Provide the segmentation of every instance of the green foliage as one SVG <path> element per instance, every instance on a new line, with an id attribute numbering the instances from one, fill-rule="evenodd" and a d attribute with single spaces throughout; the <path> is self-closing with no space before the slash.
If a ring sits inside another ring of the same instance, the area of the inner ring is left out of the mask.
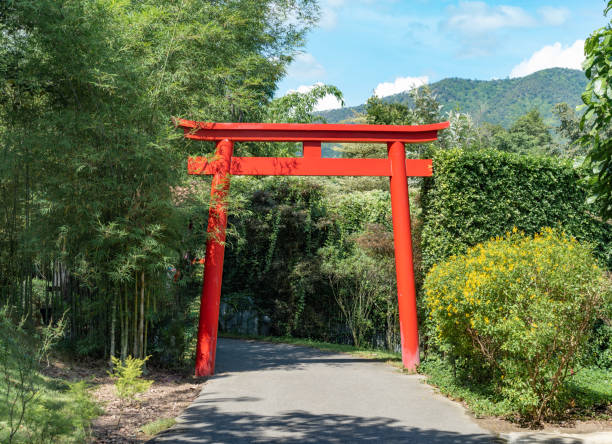
<path id="1" fill-rule="evenodd" d="M 611 403 L 612 397 L 612 370 L 599 368 L 585 367 L 575 369 L 572 375 L 567 378 L 567 391 L 566 395 L 572 408 L 578 416 L 589 417 L 604 413 Z"/>
<path id="2" fill-rule="evenodd" d="M 525 154 L 545 154 L 553 151 L 553 140 L 550 132 L 551 128 L 547 125 L 543 121 L 538 110 L 534 108 L 525 114 L 519 117 L 511 126 L 509 130 L 505 130 L 501 125 L 483 124 L 479 130 L 480 136 L 480 145 L 494 148 L 501 151 Z"/>
<path id="3" fill-rule="evenodd" d="M 150 358 L 148 356 L 143 359 L 134 358 L 129 355 L 123 362 L 119 359 L 115 357 L 111 357 L 113 364 L 113 372 L 109 373 L 115 381 L 115 386 L 117 393 L 120 398 L 131 402 L 135 399 L 137 394 L 146 392 L 150 387 L 153 382 L 152 380 L 146 380 L 141 378 L 145 362 Z"/>
<path id="4" fill-rule="evenodd" d="M 410 103 L 402 103 L 390 102 L 375 96 L 371 97 L 365 105 L 365 121 L 370 124 L 405 125 L 430 124 L 445 120 L 449 120 L 449 128 L 441 133 L 436 144 L 444 148 L 474 149 L 482 144 L 482 137 L 471 116 L 455 110 L 450 111 L 442 116 L 442 107 L 429 87 L 425 86 L 420 88 L 415 88 L 408 92 Z M 386 153 L 383 146 L 371 144 L 360 144 L 341 148 L 345 157 L 384 157 Z M 422 157 L 426 151 L 431 149 L 431 145 L 413 144 L 408 144 L 409 156 Z"/>
<path id="5" fill-rule="evenodd" d="M 435 386 L 444 394 L 455 400 L 465 403 L 476 416 L 500 416 L 510 418 L 516 418 L 516 411 L 509 399 L 504 398 L 503 394 L 492 385 L 457 371 L 457 366 L 433 354 L 429 354 L 419 367 L 419 371 L 427 376 L 427 382 Z M 596 418 L 600 415 L 604 416 L 612 398 L 612 371 L 589 367 L 585 368 L 574 368 L 574 374 L 567 377 L 563 395 L 568 399 L 569 408 L 566 412 L 567 416 L 583 418 Z"/>
<path id="6" fill-rule="evenodd" d="M 442 106 L 441 113 L 457 110 L 471 115 L 476 122 L 481 123 L 486 122 L 508 128 L 522 115 L 535 107 L 539 112 L 546 124 L 552 124 L 557 120 L 552 111 L 555 104 L 564 102 L 573 107 L 581 103 L 581 94 L 587 82 L 582 71 L 559 68 L 547 69 L 519 78 L 493 80 L 487 81 L 449 78 L 433 83 L 429 87 Z M 362 114 L 366 111 L 366 104 L 353 107 L 348 107 L 336 110 L 323 111 L 318 113 L 332 123 L 355 119 L 355 115 Z M 383 103 L 396 103 L 411 107 L 414 103 L 409 94 L 405 92 L 381 99 Z"/>
<path id="7" fill-rule="evenodd" d="M 362 249 L 357 249 L 348 256 L 334 246 L 322 249 L 320 253 L 323 257 L 322 272 L 327 276 L 335 298 L 351 333 L 354 346 L 359 347 L 363 345 L 374 329 L 373 318 L 373 313 L 376 307 L 382 305 L 389 292 L 390 281 L 384 267 L 380 267 L 380 262 L 369 256 Z"/>
<path id="8" fill-rule="evenodd" d="M 315 255 L 317 247 L 324 243 L 329 225 L 326 212 L 322 202 L 323 189 L 317 180 L 294 178 L 261 178 L 235 177 L 232 184 L 228 236 L 226 248 L 224 285 L 222 300 L 233 303 L 238 301 L 237 295 L 247 296 L 256 305 L 250 307 L 271 319 L 271 331 L 278 335 L 296 334 L 309 336 L 322 334 L 323 320 L 330 308 L 325 297 L 326 293 L 320 286 L 321 279 Z"/>
<path id="9" fill-rule="evenodd" d="M 269 333 L 284 336 L 293 336 L 348 343 L 356 341 L 393 347 L 396 340 L 395 291 L 389 288 L 395 285 L 394 270 L 389 255 L 393 256 L 389 193 L 369 184 L 361 189 L 354 182 L 345 183 L 343 179 L 261 178 L 237 177 L 233 178 L 222 299 L 231 313 L 257 313 L 261 321 L 266 316 L 269 320 Z M 353 335 L 336 297 L 330 286 L 330 277 L 336 277 L 334 289 L 353 302 L 353 291 L 358 280 L 352 279 L 362 273 L 374 276 L 366 286 L 377 301 L 360 319 L 368 325 L 363 334 Z M 345 265 L 342 277 L 331 272 L 336 260 Z M 199 282 L 201 270 L 196 273 Z"/>
<path id="10" fill-rule="evenodd" d="M 607 26 L 594 31 L 585 42 L 585 55 L 586 59 L 582 65 L 589 81 L 582 96 L 585 112 L 580 121 L 580 129 L 586 132 L 580 139 L 581 143 L 589 148 L 586 163 L 591 171 L 590 182 L 593 193 L 592 199 L 600 208 L 600 212 L 605 219 L 612 219 L 612 139 L 609 128 L 612 117 L 612 72 L 609 61 L 612 54 L 612 21 Z M 608 1 L 605 11 L 606 16 L 612 7 L 612 1 Z"/>
<path id="11" fill-rule="evenodd" d="M 400 103 L 389 103 L 376 96 L 371 96 L 365 104 L 366 120 L 367 124 L 400 125 L 410 125 L 414 124 L 414 116 L 410 109 L 407 105 Z"/>
<path id="12" fill-rule="evenodd" d="M 427 382 L 435 386 L 444 394 L 459 402 L 465 402 L 477 417 L 488 416 L 496 416 L 509 417 L 513 415 L 515 411 L 511 403 L 493 386 L 485 383 L 480 379 L 472 377 L 457 372 L 456 362 L 454 364 L 449 360 L 445 360 L 433 353 L 429 353 L 419 367 L 419 372 L 427 376 Z"/>
<path id="13" fill-rule="evenodd" d="M 589 247 L 552 229 L 547 229 L 533 237 L 525 236 L 514 228 L 513 232 L 470 248 L 464 255 L 454 256 L 432 268 L 426 277 L 424 287 L 434 343 L 454 361 L 460 361 L 467 372 L 480 374 L 483 379 L 493 384 L 522 416 L 537 423 L 551 412 L 562 412 L 568 405 L 569 400 L 562 392 L 564 381 L 577 360 L 594 322 L 599 316 L 605 301 L 611 301 L 610 282 L 596 263 Z"/>
<path id="14" fill-rule="evenodd" d="M 446 118 L 449 122 L 449 127 L 442 132 L 439 137 L 440 143 L 443 147 L 450 148 L 467 149 L 474 149 L 480 147 L 483 142 L 483 136 L 470 115 L 456 111 L 451 111 L 447 113 Z"/>
<path id="15" fill-rule="evenodd" d="M 385 100 L 373 95 L 367 102 L 365 106 L 367 124 L 407 125 L 426 124 L 435 123 L 439 120 L 442 107 L 435 96 L 427 85 L 417 88 L 413 88 L 407 93 L 411 100 L 409 103 L 396 103 Z"/>
<path id="16" fill-rule="evenodd" d="M 580 128 L 580 117 L 576 114 L 575 109 L 571 107 L 566 103 L 560 103 L 555 105 L 553 112 L 560 122 L 559 126 L 555 128 L 556 134 L 562 138 L 559 144 L 550 154 L 559 155 L 565 157 L 584 157 L 586 150 L 584 146 L 578 142 L 584 133 Z"/>
<path id="17" fill-rule="evenodd" d="M 317 84 L 312 89 L 305 93 L 297 92 L 289 93 L 270 102 L 267 108 L 267 113 L 266 120 L 276 123 L 316 123 L 314 122 L 326 123 L 325 119 L 318 115 L 313 114 L 317 102 L 329 95 L 334 97 L 344 104 L 341 91 L 334 86 L 330 85 Z"/>
<path id="18" fill-rule="evenodd" d="M 552 138 L 550 132 L 550 127 L 544 123 L 537 109 L 533 109 L 521 116 L 513 123 L 509 130 L 510 144 L 501 149 L 505 151 L 513 151 L 521 153 L 538 153 L 542 154 L 546 152 L 552 143 Z"/>
<path id="19" fill-rule="evenodd" d="M 23 323 L 15 325 L 10 318 L 11 313 L 5 307 L 0 314 L 0 397 L 3 401 L 0 405 L 0 442 L 13 443 L 84 442 L 89 435 L 90 421 L 101 413 L 100 409 L 92 400 L 84 381 L 69 384 L 42 376 L 39 371 L 40 362 L 45 360 L 50 347 L 62 335 L 63 325 L 45 328 L 37 334 L 24 330 Z"/>
<path id="20" fill-rule="evenodd" d="M 184 167 L 186 155 L 211 149 L 211 144 L 188 144 L 170 122 L 173 115 L 208 121 L 262 121 L 268 116 L 266 108 L 305 35 L 319 17 L 315 0 L 240 0 L 228 2 L 177 1 L 51 0 L 14 0 L 0 5 L 0 144 L 3 153 L 0 170 L 0 297 L 23 309 L 30 322 L 36 322 L 40 308 L 55 319 L 69 307 L 70 331 L 65 340 L 70 349 L 86 355 L 119 354 L 125 358 L 130 347 L 134 356 L 145 356 L 148 339 L 156 337 L 157 322 L 185 320 L 190 299 L 168 290 L 167 270 L 180 262 L 186 251 L 185 234 L 191 214 L 177 202 L 178 192 L 188 185 Z M 34 293 L 32 276 L 47 281 L 43 299 Z M 260 152 L 267 146 L 237 146 L 237 150 Z M 158 306 L 163 314 L 155 314 L 152 306 Z"/>
<path id="21" fill-rule="evenodd" d="M 153 436 L 171 427 L 176 424 L 176 420 L 173 418 L 163 418 L 154 421 L 142 426 L 141 430 L 148 436 Z"/>
<path id="22" fill-rule="evenodd" d="M 424 270 L 452 255 L 464 253 L 467 248 L 495 236 L 501 235 L 515 227 L 530 234 L 536 233 L 544 226 L 560 226 L 578 239 L 594 244 L 596 254 L 608 267 L 612 267 L 612 227 L 597 220 L 591 214 L 591 208 L 585 203 L 587 192 L 581 181 L 580 171 L 574 169 L 568 161 L 534 156 L 524 156 L 492 150 L 464 151 L 458 150 L 436 151 L 434 158 L 434 176 L 427 181 L 422 199 L 424 218 L 422 241 Z"/>

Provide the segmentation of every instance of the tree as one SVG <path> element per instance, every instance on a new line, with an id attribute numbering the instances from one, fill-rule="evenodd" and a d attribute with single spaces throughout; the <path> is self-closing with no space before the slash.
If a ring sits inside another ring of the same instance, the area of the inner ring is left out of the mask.
<path id="1" fill-rule="evenodd" d="M 329 96 L 336 98 L 344 105 L 342 93 L 338 88 L 332 85 L 327 85 L 319 83 L 313 86 L 310 90 L 303 93 L 297 91 L 289 93 L 273 100 L 267 105 L 264 120 L 268 122 L 277 123 L 327 123 L 324 117 L 315 114 L 315 108 L 319 101 Z M 291 143 L 251 143 L 249 145 L 251 154 L 260 153 L 269 156 L 295 156 L 301 148 L 301 144 Z"/>
<path id="2" fill-rule="evenodd" d="M 384 101 L 379 97 L 373 96 L 368 99 L 365 106 L 366 114 L 366 123 L 371 124 L 396 125 L 410 125 L 414 124 L 415 117 L 413 112 L 407 105 L 400 103 L 389 103 Z"/>
<path id="3" fill-rule="evenodd" d="M 585 41 L 585 60 L 583 67 L 589 81 L 582 96 L 585 111 L 580 123 L 580 129 L 586 131 L 585 135 L 580 138 L 581 143 L 589 149 L 585 163 L 591 172 L 590 179 L 593 195 L 591 200 L 597 204 L 604 219 L 612 219 L 612 139 L 607 131 L 612 118 L 612 69 L 609 64 L 612 56 L 612 20 L 605 27 L 595 30 Z M 612 1 L 609 1 L 604 11 L 605 16 L 612 8 Z"/>
<path id="4" fill-rule="evenodd" d="M 266 120 L 275 123 L 314 123 L 318 122 L 323 123 L 327 123 L 323 117 L 314 114 L 318 101 L 328 96 L 332 96 L 337 99 L 344 105 L 342 92 L 334 85 L 316 84 L 313 88 L 306 92 L 292 92 L 285 95 L 270 102 L 267 108 Z"/>
<path id="5" fill-rule="evenodd" d="M 580 128 L 580 117 L 576 114 L 575 110 L 566 103 L 557 103 L 553 109 L 553 114 L 558 118 L 560 122 L 559 126 L 555 128 L 555 131 L 562 139 L 551 152 L 554 154 L 569 157 L 585 156 L 586 152 L 584 145 L 580 144 L 580 140 L 584 133 Z"/>
<path id="6" fill-rule="evenodd" d="M 542 153 L 546 152 L 552 143 L 552 138 L 550 132 L 550 128 L 544 122 L 538 110 L 534 108 L 516 120 L 509 130 L 510 140 L 511 145 L 504 151 L 512 151 L 522 153 Z"/>
<path id="7" fill-rule="evenodd" d="M 318 10 L 315 0 L 241 0 L 221 2 L 147 0 L 135 2 L 106 0 L 16 0 L 0 5 L 0 140 L 7 163 L 0 161 L 1 204 L 5 205 L 0 236 L 22 259 L 18 262 L 0 252 L 0 271 L 9 270 L 12 282 L 30 281 L 36 264 L 40 276 L 54 264 L 60 264 L 68 283 L 65 294 L 58 295 L 56 303 L 70 305 L 70 336 L 74 341 L 87 338 L 82 347 L 89 354 L 92 348 L 101 353 L 110 335 L 110 350 L 115 350 L 113 327 L 119 317 L 122 356 L 131 348 L 133 356 L 144 356 L 151 300 L 168 298 L 166 270 L 180 259 L 188 217 L 176 203 L 174 191 L 185 182 L 184 159 L 193 149 L 171 125 L 171 116 L 218 121 L 261 121 L 279 82 L 306 32 L 316 21 Z M 32 307 L 31 291 L 10 291 L 26 301 L 10 301 L 14 305 Z"/>
<path id="8" fill-rule="evenodd" d="M 502 126 L 485 123 L 481 127 L 480 132 L 487 145 L 492 147 L 501 151 L 512 152 L 523 154 L 544 154 L 550 150 L 553 142 L 549 126 L 545 124 L 538 110 L 535 108 L 525 114 L 519 117 L 512 125 L 509 130 L 505 130 Z"/>

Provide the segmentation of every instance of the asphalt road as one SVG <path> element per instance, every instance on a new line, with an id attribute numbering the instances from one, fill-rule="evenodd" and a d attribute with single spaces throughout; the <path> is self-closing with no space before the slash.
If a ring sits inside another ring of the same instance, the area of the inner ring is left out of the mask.
<path id="1" fill-rule="evenodd" d="M 149 442 L 154 444 L 203 443 L 354 443 L 367 442 L 447 444 L 451 443 L 484 444 L 498 441 L 469 418 L 461 406 L 436 393 L 417 376 L 403 374 L 387 364 L 343 354 L 328 353 L 304 347 L 240 340 L 220 339 L 218 345 L 216 375 L 207 381 L 199 397 L 179 418 L 178 424 Z"/>

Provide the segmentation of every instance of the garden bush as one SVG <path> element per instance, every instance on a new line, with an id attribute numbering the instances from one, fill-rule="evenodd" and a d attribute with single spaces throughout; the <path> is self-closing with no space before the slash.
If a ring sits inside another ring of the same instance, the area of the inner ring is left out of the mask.
<path id="1" fill-rule="evenodd" d="M 588 193 L 581 181 L 581 172 L 573 167 L 569 161 L 548 157 L 507 153 L 494 150 L 438 150 L 433 157 L 434 176 L 426 180 L 422 200 L 424 220 L 422 239 L 423 268 L 425 273 L 433 265 L 454 254 L 464 253 L 467 248 L 502 234 L 514 227 L 533 235 L 544 227 L 560 227 L 581 241 L 586 241 L 593 244 L 595 254 L 606 263 L 608 269 L 612 269 L 612 226 L 602 222 L 593 216 L 596 211 L 586 203 Z"/>
<path id="2" fill-rule="evenodd" d="M 564 382 L 572 370 L 600 312 L 612 296 L 609 281 L 593 256 L 591 247 L 557 230 L 547 228 L 531 237 L 516 229 L 471 248 L 464 255 L 453 256 L 446 261 L 432 267 L 425 279 L 425 300 L 429 313 L 427 323 L 435 345 L 453 362 L 459 362 L 467 373 L 479 375 L 484 384 L 492 384 L 524 419 L 537 423 L 547 416 L 562 411 L 570 401 L 564 394 Z"/>

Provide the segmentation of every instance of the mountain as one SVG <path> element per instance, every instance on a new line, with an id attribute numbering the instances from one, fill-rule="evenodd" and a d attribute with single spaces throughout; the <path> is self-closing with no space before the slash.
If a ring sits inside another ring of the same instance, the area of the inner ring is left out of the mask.
<path id="1" fill-rule="evenodd" d="M 565 102 L 572 106 L 581 105 L 581 94 L 588 83 L 583 71 L 561 68 L 550 68 L 519 78 L 484 81 L 455 78 L 447 78 L 429 85 L 431 89 L 446 112 L 454 109 L 471 114 L 477 122 L 487 122 L 508 127 L 519 117 L 535 107 L 539 110 L 545 121 L 549 124 L 557 123 L 551 109 L 556 103 Z M 365 113 L 365 105 L 319 112 L 329 123 L 350 122 L 354 120 L 356 114 Z M 408 92 L 385 97 L 384 101 L 412 104 Z"/>

